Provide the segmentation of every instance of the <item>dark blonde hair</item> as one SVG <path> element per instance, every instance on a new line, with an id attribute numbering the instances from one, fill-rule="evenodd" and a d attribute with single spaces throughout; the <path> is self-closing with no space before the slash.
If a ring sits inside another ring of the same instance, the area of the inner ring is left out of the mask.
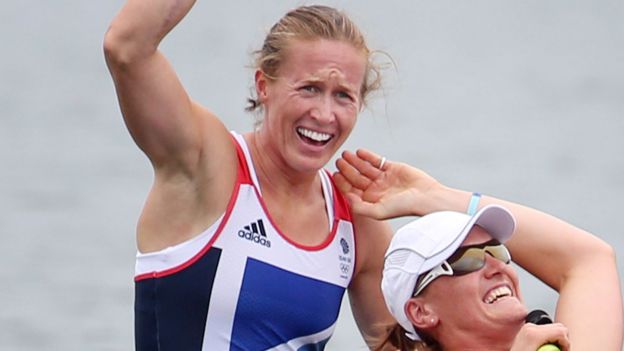
<path id="1" fill-rule="evenodd" d="M 295 40 L 310 40 L 323 39 L 340 41 L 351 44 L 356 49 L 362 52 L 367 62 L 366 72 L 361 89 L 361 97 L 363 102 L 370 92 L 379 89 L 381 82 L 380 67 L 371 61 L 371 53 L 361 32 L 358 28 L 343 12 L 328 6 L 315 5 L 313 6 L 302 6 L 290 11 L 272 27 L 266 37 L 262 48 L 254 52 L 255 57 L 254 68 L 259 69 L 270 79 L 275 79 L 278 75 L 278 71 L 284 61 L 285 53 L 290 41 Z M 248 98 L 249 105 L 246 109 L 253 112 L 263 104 L 256 98 Z"/>

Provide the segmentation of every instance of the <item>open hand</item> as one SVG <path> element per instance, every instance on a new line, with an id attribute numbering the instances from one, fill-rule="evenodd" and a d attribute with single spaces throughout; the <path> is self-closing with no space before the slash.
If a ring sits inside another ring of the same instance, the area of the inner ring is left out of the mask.
<path id="1" fill-rule="evenodd" d="M 352 208 L 355 213 L 378 219 L 386 219 L 409 215 L 421 215 L 427 213 L 425 208 L 427 196 L 432 190 L 441 186 L 436 180 L 424 172 L 418 169 L 403 163 L 386 161 L 380 169 L 382 157 L 364 149 L 359 149 L 355 154 L 346 150 L 336 162 L 337 171 L 333 176 L 338 187 L 348 198 Z"/>

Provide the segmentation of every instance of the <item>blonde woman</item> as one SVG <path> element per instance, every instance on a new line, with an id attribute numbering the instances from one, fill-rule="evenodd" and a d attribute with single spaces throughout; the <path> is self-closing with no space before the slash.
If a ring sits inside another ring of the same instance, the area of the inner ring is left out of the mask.
<path id="1" fill-rule="evenodd" d="M 260 111 L 262 120 L 256 129 L 242 134 L 228 131 L 221 118 L 188 96 L 173 68 L 158 48 L 164 37 L 190 12 L 195 0 L 128 0 L 111 24 L 105 36 L 104 50 L 126 126 L 139 148 L 147 155 L 154 170 L 154 182 L 146 201 L 137 228 L 138 253 L 136 266 L 135 327 L 136 350 L 321 350 L 333 332 L 344 291 L 348 289 L 356 321 L 365 338 L 380 336 L 374 325 L 392 320 L 384 305 L 379 283 L 384 251 L 389 241 L 390 228 L 382 222 L 352 214 L 329 174 L 322 168 L 350 135 L 368 93 L 378 85 L 378 77 L 363 36 L 353 22 L 338 10 L 323 6 L 303 6 L 290 11 L 271 28 L 256 56 L 255 94 L 248 109 Z M 206 77 L 207 84 L 220 85 L 217 77 Z"/>

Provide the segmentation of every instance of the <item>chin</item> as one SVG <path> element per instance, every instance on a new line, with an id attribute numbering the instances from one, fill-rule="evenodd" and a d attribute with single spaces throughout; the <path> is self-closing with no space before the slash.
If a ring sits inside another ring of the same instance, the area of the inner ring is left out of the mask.
<path id="1" fill-rule="evenodd" d="M 504 318 L 505 322 L 511 323 L 513 325 L 517 325 L 522 326 L 525 322 L 525 318 L 528 313 L 527 309 L 523 306 L 522 307 L 511 309 L 505 314 Z"/>
<path id="2" fill-rule="evenodd" d="M 321 169 L 324 168 L 328 160 L 327 161 L 323 159 L 317 158 L 302 157 L 295 161 L 296 162 L 291 163 L 291 167 L 296 170 L 303 173 L 311 173 L 316 172 Z"/>
<path id="3" fill-rule="evenodd" d="M 321 153 L 323 154 L 311 155 L 301 154 L 297 157 L 296 157 L 295 161 L 298 166 L 297 168 L 301 171 L 317 171 L 325 167 L 330 160 L 333 154 Z"/>
<path id="4" fill-rule="evenodd" d="M 519 322 L 523 324 L 528 311 L 526 307 L 519 299 L 513 298 L 508 298 L 501 301 L 499 301 L 489 306 L 488 307 L 489 311 L 493 317 L 497 320 L 502 322 L 515 323 Z"/>

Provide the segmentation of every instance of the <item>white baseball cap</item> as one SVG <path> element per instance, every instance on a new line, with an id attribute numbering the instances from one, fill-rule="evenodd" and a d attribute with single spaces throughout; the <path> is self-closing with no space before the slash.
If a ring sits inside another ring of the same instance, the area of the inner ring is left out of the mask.
<path id="1" fill-rule="evenodd" d="M 407 331 L 407 336 L 414 340 L 421 340 L 405 312 L 405 305 L 412 296 L 416 282 L 419 276 L 440 264 L 453 254 L 459 247 L 473 227 L 477 225 L 481 227 L 493 237 L 502 243 L 510 238 L 515 228 L 515 219 L 507 209 L 497 205 L 489 205 L 484 207 L 472 216 L 463 213 L 451 211 L 443 211 L 431 213 L 413 221 L 400 228 L 395 234 L 386 252 L 381 287 L 388 309 L 401 326 Z"/>

